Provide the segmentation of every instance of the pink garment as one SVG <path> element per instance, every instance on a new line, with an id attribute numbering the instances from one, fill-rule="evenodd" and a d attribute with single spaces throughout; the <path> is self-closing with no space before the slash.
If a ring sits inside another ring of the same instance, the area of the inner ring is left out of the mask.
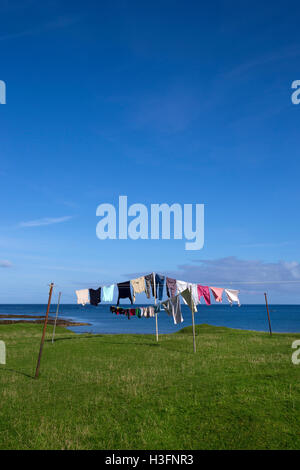
<path id="1" fill-rule="evenodd" d="M 213 294 L 216 301 L 217 302 L 222 302 L 222 295 L 224 290 L 223 288 L 211 287 L 210 288 Z"/>
<path id="2" fill-rule="evenodd" d="M 197 287 L 199 299 L 200 300 L 203 295 L 205 301 L 207 305 L 209 305 L 211 304 L 210 295 L 209 287 L 208 286 L 204 286 L 198 285 Z"/>

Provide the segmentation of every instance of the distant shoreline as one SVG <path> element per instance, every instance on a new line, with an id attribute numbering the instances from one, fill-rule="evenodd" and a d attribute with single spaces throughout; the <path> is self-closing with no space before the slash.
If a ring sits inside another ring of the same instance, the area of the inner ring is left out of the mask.
<path id="1" fill-rule="evenodd" d="M 0 325 L 3 324 L 29 323 L 31 324 L 33 323 L 40 324 L 45 322 L 45 316 L 30 315 L 26 315 L 6 314 L 8 315 L 0 314 Z M 66 319 L 62 319 L 58 318 L 55 325 L 64 327 L 69 326 L 89 326 L 91 323 L 81 322 L 77 322 Z M 54 325 L 55 319 L 56 318 L 50 317 L 48 319 L 48 324 Z M 29 318 L 33 318 L 36 320 L 25 320 Z"/>

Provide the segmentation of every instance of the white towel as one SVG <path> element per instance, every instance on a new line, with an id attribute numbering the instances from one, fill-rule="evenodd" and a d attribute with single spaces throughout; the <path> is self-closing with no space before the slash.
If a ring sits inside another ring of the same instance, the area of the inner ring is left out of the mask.
<path id="1" fill-rule="evenodd" d="M 238 295 L 240 291 L 238 290 L 225 289 L 225 291 L 227 299 L 231 306 L 232 306 L 233 302 L 237 302 L 238 306 L 240 306 L 241 305 L 239 300 Z"/>
<path id="2" fill-rule="evenodd" d="M 77 303 L 82 305 L 89 304 L 90 302 L 89 293 L 89 289 L 83 289 L 81 290 L 76 290 L 77 299 Z"/>

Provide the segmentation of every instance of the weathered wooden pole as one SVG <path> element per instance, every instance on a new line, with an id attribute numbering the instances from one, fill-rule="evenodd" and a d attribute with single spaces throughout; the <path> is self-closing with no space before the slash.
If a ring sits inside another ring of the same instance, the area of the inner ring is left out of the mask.
<path id="1" fill-rule="evenodd" d="M 156 286 L 155 273 L 153 273 L 153 279 L 154 291 L 155 307 L 156 305 Z M 157 313 L 155 313 L 156 327 L 156 340 L 158 343 L 158 322 Z"/>
<path id="2" fill-rule="evenodd" d="M 57 321 L 59 308 L 61 295 L 61 292 L 59 292 L 58 301 L 55 320 L 53 331 L 52 340 L 52 345 L 54 341 L 55 333 L 56 325 Z"/>
<path id="3" fill-rule="evenodd" d="M 194 303 L 192 293 L 192 288 L 190 285 L 190 290 L 192 302 L 192 316 L 193 334 L 193 345 L 194 353 L 196 353 L 196 342 L 195 327 L 194 310 Z"/>
<path id="4" fill-rule="evenodd" d="M 267 298 L 267 294 L 265 292 L 264 294 L 265 298 L 266 306 L 267 311 L 268 319 L 270 334 L 272 336 L 271 322 L 270 319 L 268 304 Z"/>
<path id="5" fill-rule="evenodd" d="M 37 364 L 35 376 L 35 378 L 38 378 L 39 374 L 40 363 L 42 354 L 45 336 L 47 325 L 49 312 L 51 301 L 52 293 L 54 285 L 55 284 L 51 283 L 50 286 L 48 301 L 47 309 L 45 319 L 42 335 L 41 341 L 39 354 Z"/>

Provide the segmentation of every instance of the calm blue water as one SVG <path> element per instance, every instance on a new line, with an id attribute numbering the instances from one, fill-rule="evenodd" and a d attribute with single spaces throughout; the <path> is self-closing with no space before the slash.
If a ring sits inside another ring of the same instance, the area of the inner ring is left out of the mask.
<path id="1" fill-rule="evenodd" d="M 129 320 L 124 316 L 112 314 L 109 310 L 110 305 L 104 304 L 98 306 L 60 305 L 59 317 L 79 321 L 89 322 L 92 326 L 72 327 L 68 328 L 77 333 L 100 333 L 119 334 L 123 333 L 146 334 L 155 334 L 155 318 L 148 319 L 133 317 Z M 195 315 L 196 324 L 204 323 L 219 326 L 225 326 L 233 328 L 262 331 L 268 331 L 268 325 L 266 309 L 265 305 L 245 305 L 240 307 L 236 306 L 231 307 L 226 305 L 198 305 L 198 311 Z M 300 332 L 300 305 L 270 305 L 270 313 L 273 332 Z M 191 313 L 187 306 L 182 305 L 182 312 L 184 321 L 180 326 L 175 326 L 172 319 L 164 311 L 160 312 L 158 319 L 159 333 L 170 333 L 175 332 L 184 327 L 192 324 Z M 46 305 L 28 304 L 26 305 L 0 305 L 0 315 L 12 314 L 44 315 L 46 311 Z M 50 311 L 54 316 L 56 309 L 56 305 L 52 305 Z M 124 303 L 122 306 L 127 307 Z"/>

